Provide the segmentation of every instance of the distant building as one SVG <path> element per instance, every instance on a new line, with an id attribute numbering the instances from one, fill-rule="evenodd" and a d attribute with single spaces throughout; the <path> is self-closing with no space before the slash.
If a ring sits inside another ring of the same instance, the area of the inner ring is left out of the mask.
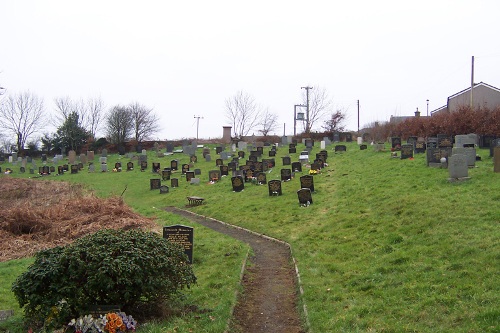
<path id="1" fill-rule="evenodd" d="M 414 116 L 393 116 L 391 115 L 389 122 L 389 123 L 396 124 L 400 123 L 406 120 L 407 119 L 415 117 L 420 117 L 420 111 L 418 111 L 418 107 L 417 110 L 415 112 Z"/>
<path id="2" fill-rule="evenodd" d="M 473 85 L 472 98 L 474 108 L 485 107 L 492 109 L 500 106 L 500 89 L 482 82 Z M 431 111 L 431 116 L 444 112 L 456 112 L 461 107 L 466 106 L 470 106 L 471 102 L 471 86 L 447 98 L 447 104 L 435 110 Z"/>

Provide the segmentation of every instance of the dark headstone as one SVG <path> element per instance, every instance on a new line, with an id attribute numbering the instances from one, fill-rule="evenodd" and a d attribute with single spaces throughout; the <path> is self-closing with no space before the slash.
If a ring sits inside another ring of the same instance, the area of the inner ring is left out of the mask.
<path id="1" fill-rule="evenodd" d="M 21 166 L 20 169 L 20 173 L 25 173 L 26 169 L 24 166 Z"/>
<path id="2" fill-rule="evenodd" d="M 238 157 L 240 158 L 244 158 L 245 156 L 245 152 L 243 151 L 238 151 Z"/>
<path id="3" fill-rule="evenodd" d="M 294 148 L 289 148 L 289 154 L 293 154 L 296 153 L 296 147 L 292 147 Z"/>
<path id="4" fill-rule="evenodd" d="M 219 158 L 217 159 L 216 160 L 216 166 L 220 166 L 223 165 L 223 159 Z"/>
<path id="5" fill-rule="evenodd" d="M 300 184 L 301 188 L 307 188 L 311 190 L 312 191 L 314 191 L 314 177 L 311 175 L 305 175 L 300 177 Z"/>
<path id="6" fill-rule="evenodd" d="M 78 165 L 73 164 L 72 166 L 71 164 L 71 174 L 77 174 L 79 170 L 79 169 Z"/>
<path id="7" fill-rule="evenodd" d="M 302 166 L 301 162 L 293 162 L 291 165 L 291 167 L 294 173 L 295 172 L 302 172 Z"/>
<path id="8" fill-rule="evenodd" d="M 257 183 L 261 185 L 267 184 L 267 182 L 266 173 L 262 172 L 260 172 L 259 174 L 258 172 L 256 179 L 257 177 Z"/>
<path id="9" fill-rule="evenodd" d="M 128 162 L 127 164 L 126 171 L 132 171 L 134 167 L 134 166 L 133 162 Z"/>
<path id="10" fill-rule="evenodd" d="M 150 190 L 155 190 L 160 189 L 161 184 L 161 180 L 158 178 L 153 178 L 155 179 L 150 179 Z"/>
<path id="11" fill-rule="evenodd" d="M 292 169 L 281 169 L 280 173 L 281 175 L 281 181 L 287 181 L 291 180 Z"/>
<path id="12" fill-rule="evenodd" d="M 270 196 L 278 196 L 282 195 L 282 191 L 281 182 L 280 180 L 272 180 L 268 182 L 269 197 Z"/>
<path id="13" fill-rule="evenodd" d="M 321 170 L 321 164 L 319 162 L 315 161 L 316 162 L 311 163 L 311 170 L 315 170 L 317 171 Z"/>
<path id="14" fill-rule="evenodd" d="M 289 165 L 291 164 L 291 160 L 290 156 L 285 156 L 283 157 L 282 158 L 282 162 L 285 167 L 285 165 Z"/>
<path id="15" fill-rule="evenodd" d="M 400 158 L 403 159 L 413 158 L 413 144 L 403 144 L 401 147 L 401 154 Z"/>
<path id="16" fill-rule="evenodd" d="M 269 153 L 269 157 L 272 157 L 276 156 L 276 150 L 270 150 Z"/>
<path id="17" fill-rule="evenodd" d="M 438 148 L 452 148 L 453 146 L 453 142 L 452 138 L 446 135 L 440 134 L 439 133 L 437 137 L 438 143 L 437 141 Z"/>
<path id="18" fill-rule="evenodd" d="M 220 154 L 223 150 L 223 147 L 222 146 L 218 146 L 217 148 L 216 146 L 216 154 Z"/>
<path id="19" fill-rule="evenodd" d="M 160 188 L 160 194 L 164 194 L 169 193 L 169 187 L 166 185 L 161 185 Z"/>
<path id="20" fill-rule="evenodd" d="M 221 178 L 221 174 L 220 170 L 211 170 L 208 175 L 209 177 L 209 181 L 214 182 L 216 182 L 220 180 Z"/>
<path id="21" fill-rule="evenodd" d="M 415 142 L 414 143 L 414 153 L 416 154 L 425 153 L 426 149 L 426 144 L 425 142 L 417 141 Z"/>
<path id="22" fill-rule="evenodd" d="M 367 145 L 366 144 L 362 144 L 361 146 L 360 144 L 360 150 L 366 150 L 367 149 Z"/>
<path id="23" fill-rule="evenodd" d="M 229 174 L 229 167 L 225 165 L 221 165 L 220 167 L 219 165 L 221 176 L 228 176 Z"/>
<path id="24" fill-rule="evenodd" d="M 311 190 L 308 188 L 301 188 L 301 189 L 297 191 L 297 192 L 299 203 L 302 206 L 308 206 L 313 203 L 312 198 Z"/>
<path id="25" fill-rule="evenodd" d="M 391 137 L 391 147 L 395 149 L 396 149 L 401 146 L 402 142 L 401 143 L 401 138 L 399 137 Z"/>
<path id="26" fill-rule="evenodd" d="M 244 184 L 243 177 L 239 176 L 235 176 L 231 178 L 232 187 L 234 192 L 241 192 L 244 188 Z"/>
<path id="27" fill-rule="evenodd" d="M 152 165 L 152 172 L 155 173 L 159 173 L 161 168 L 160 165 L 160 163 L 158 162 L 153 162 Z"/>
<path id="28" fill-rule="evenodd" d="M 173 171 L 177 171 L 178 169 L 178 161 L 176 160 L 172 160 L 171 163 L 170 169 Z"/>
<path id="29" fill-rule="evenodd" d="M 167 168 L 167 169 L 162 170 L 161 175 L 162 175 L 162 179 L 163 181 L 170 180 L 171 174 L 171 170 Z"/>
<path id="30" fill-rule="evenodd" d="M 55 166 L 50 166 L 49 171 L 51 172 L 49 173 L 54 173 L 56 171 Z"/>
<path id="31" fill-rule="evenodd" d="M 184 252 L 188 258 L 189 263 L 193 263 L 193 255 L 194 233 L 194 228 L 186 226 L 180 225 L 174 225 L 172 226 L 167 226 L 163 227 L 163 238 L 164 238 L 173 243 L 178 244 L 184 249 Z"/>
<path id="32" fill-rule="evenodd" d="M 190 162 L 192 163 L 196 163 L 197 161 L 197 157 L 196 155 L 192 155 L 191 157 L 190 155 Z"/>
<path id="33" fill-rule="evenodd" d="M 141 161 L 140 164 L 140 171 L 145 171 L 147 168 L 147 163 L 148 165 L 147 161 Z"/>
<path id="34" fill-rule="evenodd" d="M 182 164 L 181 171 L 182 169 L 182 174 L 186 174 L 186 171 L 187 173 L 190 169 L 190 168 L 189 164 Z"/>
<path id="35" fill-rule="evenodd" d="M 335 152 L 345 152 L 347 149 L 345 145 L 336 145 L 334 149 Z"/>
<path id="36" fill-rule="evenodd" d="M 179 187 L 178 178 L 171 178 L 171 187 L 174 188 Z"/>
<path id="37" fill-rule="evenodd" d="M 188 171 L 185 173 L 186 177 L 186 181 L 190 182 L 192 178 L 196 178 L 195 177 L 194 171 Z"/>
<path id="38" fill-rule="evenodd" d="M 120 162 L 116 162 L 115 165 L 114 169 L 117 171 L 121 171 L 122 167 L 121 163 Z"/>

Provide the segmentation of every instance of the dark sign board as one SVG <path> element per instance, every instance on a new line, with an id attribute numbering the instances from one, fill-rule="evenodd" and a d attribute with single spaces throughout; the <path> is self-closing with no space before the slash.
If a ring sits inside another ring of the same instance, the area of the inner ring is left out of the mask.
<path id="1" fill-rule="evenodd" d="M 169 241 L 180 245 L 184 248 L 184 252 L 188 257 L 190 263 L 194 262 L 193 261 L 193 252 L 194 228 L 186 226 L 180 225 L 175 225 L 171 226 L 167 226 L 163 227 L 163 237 Z"/>

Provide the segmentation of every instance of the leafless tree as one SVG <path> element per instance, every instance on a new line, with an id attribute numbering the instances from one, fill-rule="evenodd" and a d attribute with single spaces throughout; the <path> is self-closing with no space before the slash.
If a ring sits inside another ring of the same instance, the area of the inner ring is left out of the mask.
<path id="1" fill-rule="evenodd" d="M 106 120 L 106 130 L 108 138 L 111 143 L 118 144 L 124 143 L 132 135 L 134 127 L 133 124 L 132 115 L 129 107 L 117 105 L 112 108 L 108 114 Z"/>
<path id="2" fill-rule="evenodd" d="M 86 129 L 90 132 L 93 138 L 95 139 L 100 126 L 101 122 L 105 115 L 104 114 L 105 106 L 100 96 L 93 98 L 88 98 L 86 106 L 87 110 L 86 111 L 86 118 L 84 124 L 86 125 Z"/>
<path id="3" fill-rule="evenodd" d="M 260 110 L 255 101 L 254 97 L 242 91 L 238 91 L 234 96 L 225 100 L 226 110 L 226 117 L 232 124 L 234 136 L 239 138 L 248 135 L 250 131 L 258 125 L 260 120 Z"/>
<path id="4" fill-rule="evenodd" d="M 0 128 L 12 133 L 16 136 L 16 143 L 18 151 L 22 150 L 28 138 L 34 133 L 42 129 L 45 124 L 44 104 L 42 99 L 28 91 L 13 96 L 9 96 L 0 106 Z"/>
<path id="5" fill-rule="evenodd" d="M 309 122 L 306 121 L 304 131 L 309 134 L 315 123 L 316 123 L 326 114 L 332 110 L 332 106 L 333 102 L 330 98 L 328 93 L 325 88 L 319 87 L 315 87 L 309 90 Z M 306 91 L 304 91 L 303 102 L 304 106 L 307 104 Z"/>
<path id="6" fill-rule="evenodd" d="M 156 132 L 160 129 L 159 123 L 159 119 L 153 111 L 153 109 L 140 104 L 137 102 L 133 102 L 128 107 L 131 114 L 134 133 L 134 137 L 137 142 L 140 142 L 151 137 Z"/>
<path id="7" fill-rule="evenodd" d="M 270 112 L 267 108 L 263 113 L 262 115 L 260 124 L 261 128 L 259 131 L 263 136 L 267 136 L 271 131 L 275 130 L 278 124 L 277 122 L 278 118 L 278 115 Z"/>
<path id="8" fill-rule="evenodd" d="M 341 111 L 343 110 L 337 110 L 337 111 L 331 114 L 329 119 L 324 122 L 323 129 L 328 133 L 340 132 L 344 131 L 345 127 L 346 126 L 342 124 L 346 118 L 346 114 Z"/>

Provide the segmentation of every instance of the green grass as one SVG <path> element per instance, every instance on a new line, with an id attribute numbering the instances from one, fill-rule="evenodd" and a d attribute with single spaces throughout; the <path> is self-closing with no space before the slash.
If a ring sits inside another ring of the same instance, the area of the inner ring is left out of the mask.
<path id="1" fill-rule="evenodd" d="M 215 169 L 215 161 L 208 163 L 202 159 L 200 150 L 196 167 L 202 170 L 200 186 L 189 185 L 179 176 L 180 187 L 163 196 L 149 189 L 150 172 L 97 173 L 46 177 L 85 183 L 100 196 L 120 195 L 127 185 L 124 200 L 141 214 L 157 217 L 160 224 L 182 223 L 195 226 L 195 272 L 200 282 L 186 296 L 188 302 L 212 309 L 213 313 L 198 317 L 191 315 L 144 328 L 144 332 L 166 332 L 178 326 L 178 331 L 222 332 L 232 304 L 242 258 L 246 250 L 246 246 L 199 226 L 193 225 L 161 210 L 166 205 L 182 207 L 187 203 L 186 195 L 198 195 L 206 198 L 206 204 L 193 208 L 195 212 L 290 242 L 300 271 L 304 290 L 303 301 L 307 306 L 312 332 L 500 332 L 500 285 L 498 281 L 500 270 L 500 211 L 498 204 L 500 197 L 500 174 L 493 173 L 493 164 L 487 149 L 477 151 L 484 161 L 477 162 L 477 168 L 469 169 L 470 180 L 462 183 L 449 183 L 447 170 L 426 167 L 425 155 L 416 155 L 414 160 L 391 159 L 388 152 L 360 151 L 356 144 L 347 144 L 348 152 L 333 154 L 333 145 L 328 147 L 328 166 L 314 177 L 316 191 L 313 195 L 314 203 L 308 207 L 299 207 L 296 192 L 299 188 L 298 176 L 290 182 L 283 183 L 283 196 L 269 198 L 266 186 L 246 184 L 243 193 L 232 192 L 229 176 L 214 184 L 208 184 L 208 170 Z M 282 158 L 289 150 L 281 147 L 275 160 L 277 167 L 267 175 L 267 179 L 279 179 Z M 160 161 L 163 167 L 169 165 L 171 157 L 157 158 L 149 157 L 149 161 Z M 180 164 L 189 162 L 186 155 L 175 155 Z M 0 308 L 13 305 L 11 301 L 5 305 L 1 294 Z M 226 256 L 229 247 L 235 255 Z M 320 149 L 314 148 L 312 156 Z M 110 156 L 113 163 L 117 156 Z M 0 266 L 0 274 L 6 269 Z"/>

